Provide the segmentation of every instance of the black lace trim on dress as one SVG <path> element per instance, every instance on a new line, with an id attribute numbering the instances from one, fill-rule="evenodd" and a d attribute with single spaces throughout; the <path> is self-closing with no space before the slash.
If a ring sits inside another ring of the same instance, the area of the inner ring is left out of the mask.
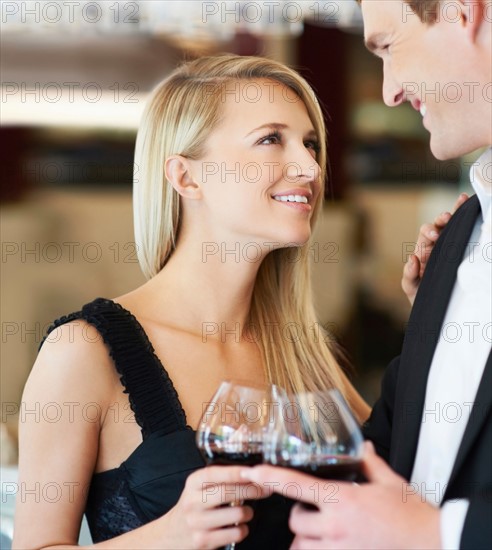
<path id="1" fill-rule="evenodd" d="M 125 392 L 129 395 L 129 402 L 138 424 L 141 428 L 143 439 L 156 430 L 163 430 L 167 433 L 188 428 L 185 414 L 171 379 L 157 356 L 151 343 L 142 327 L 136 318 L 119 304 L 104 298 L 99 298 L 83 306 L 82 310 L 60 318 L 49 327 L 47 335 L 63 324 L 79 319 L 84 320 L 95 327 L 108 347 Z"/>
<path id="2" fill-rule="evenodd" d="M 111 471 L 105 472 L 104 481 L 93 478 L 87 501 L 85 513 L 91 534 L 91 538 L 94 543 L 105 541 L 135 529 L 147 523 L 148 519 L 142 516 L 139 505 L 135 505 L 133 496 L 121 469 Z"/>

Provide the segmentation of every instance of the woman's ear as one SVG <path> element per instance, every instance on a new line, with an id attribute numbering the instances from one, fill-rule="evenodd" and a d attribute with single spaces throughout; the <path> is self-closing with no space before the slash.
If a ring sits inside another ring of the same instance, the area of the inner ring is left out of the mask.
<path id="1" fill-rule="evenodd" d="M 197 199 L 201 198 L 201 189 L 199 184 L 195 182 L 191 173 L 191 165 L 188 159 L 180 155 L 174 155 L 166 159 L 165 166 L 165 176 L 181 197 L 192 199 Z"/>

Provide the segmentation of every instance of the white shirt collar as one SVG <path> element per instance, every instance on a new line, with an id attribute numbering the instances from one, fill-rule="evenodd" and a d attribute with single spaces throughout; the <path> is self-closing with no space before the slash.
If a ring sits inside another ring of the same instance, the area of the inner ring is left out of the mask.
<path id="1" fill-rule="evenodd" d="M 473 188 L 476 193 L 481 206 L 483 219 L 487 218 L 491 207 L 492 197 L 492 147 L 486 150 L 472 166 L 470 172 L 470 181 Z"/>

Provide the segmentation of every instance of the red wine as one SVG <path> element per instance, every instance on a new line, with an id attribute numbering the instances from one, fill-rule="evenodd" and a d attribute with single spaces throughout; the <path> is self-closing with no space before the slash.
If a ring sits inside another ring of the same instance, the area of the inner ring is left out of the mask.
<path id="1" fill-rule="evenodd" d="M 212 451 L 214 452 L 204 457 L 208 465 L 243 465 L 254 466 L 263 463 L 263 454 L 260 452 L 237 452 L 229 453 L 221 451 Z"/>
<path id="2" fill-rule="evenodd" d="M 283 466 L 324 479 L 329 479 L 343 481 L 356 481 L 361 474 L 361 462 L 353 458 L 344 456 L 336 457 L 331 456 L 329 457 L 321 457 L 318 463 L 303 464 L 281 463 L 278 464 Z"/>

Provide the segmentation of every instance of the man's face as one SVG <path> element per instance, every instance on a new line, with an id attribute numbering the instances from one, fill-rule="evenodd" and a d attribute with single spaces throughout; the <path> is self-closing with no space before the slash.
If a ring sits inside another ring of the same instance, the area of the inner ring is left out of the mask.
<path id="1" fill-rule="evenodd" d="M 396 106 L 408 100 L 422 116 L 423 125 L 430 133 L 430 146 L 434 155 L 441 160 L 457 157 L 484 146 L 484 136 L 477 132 L 477 124 L 483 123 L 482 97 L 484 90 L 483 59 L 478 58 L 460 10 L 463 6 L 458 2 L 442 1 L 436 24 L 425 25 L 403 0 L 362 0 L 362 9 L 367 47 L 382 59 L 384 75 L 383 98 L 387 106 Z"/>

